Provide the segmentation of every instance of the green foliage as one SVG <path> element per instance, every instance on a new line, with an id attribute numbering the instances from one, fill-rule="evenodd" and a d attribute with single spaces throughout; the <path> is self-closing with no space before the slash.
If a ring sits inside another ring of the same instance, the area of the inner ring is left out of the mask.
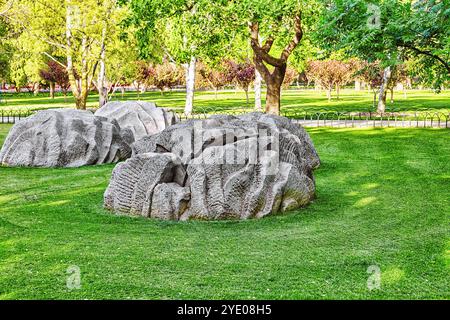
<path id="1" fill-rule="evenodd" d="M 10 59 L 13 53 L 13 48 L 5 41 L 9 36 L 9 27 L 7 21 L 2 17 L 0 17 L 0 81 L 4 81 L 8 80 L 9 76 Z"/>
<path id="2" fill-rule="evenodd" d="M 142 58 L 160 62 L 163 56 L 179 63 L 187 63 L 192 55 L 198 58 L 211 59 L 222 53 L 224 44 L 231 36 L 224 26 L 221 7 L 226 1 L 214 1 L 202 0 L 198 1 L 182 0 L 130 0 L 131 17 L 127 19 L 127 25 L 136 27 L 136 37 Z"/>
<path id="3" fill-rule="evenodd" d="M 329 0 L 321 14 L 319 26 L 315 35 L 315 42 L 327 51 L 344 50 L 348 56 L 356 56 L 370 62 L 381 61 L 383 66 L 401 64 L 403 60 L 413 59 L 421 65 L 422 71 L 429 75 L 422 77 L 425 82 L 439 86 L 450 79 L 449 57 L 450 51 L 450 0 L 422 0 L 418 1 L 384 0 L 371 1 L 357 0 Z"/>
<path id="4" fill-rule="evenodd" d="M 26 60 L 18 54 L 14 54 L 12 62 L 11 60 L 10 69 L 10 81 L 15 85 L 16 89 L 19 89 L 27 85 L 28 81 L 27 75 L 24 66 L 26 62 Z"/>
<path id="5" fill-rule="evenodd" d="M 294 19 L 297 14 L 301 11 L 302 15 L 302 22 L 303 36 L 301 43 L 289 58 L 289 62 L 299 71 L 303 71 L 306 67 L 306 61 L 312 56 L 317 54 L 318 50 L 311 42 L 310 35 L 315 26 L 318 14 L 321 7 L 321 2 L 314 0 L 255 0 L 238 0 L 231 3 L 226 9 L 231 17 L 227 23 L 232 24 L 234 29 L 237 30 L 248 38 L 249 31 L 248 26 L 249 21 L 258 22 L 260 37 L 262 42 L 270 36 L 274 36 L 275 40 L 270 53 L 275 56 L 279 56 L 281 52 L 289 41 L 292 40 Z"/>

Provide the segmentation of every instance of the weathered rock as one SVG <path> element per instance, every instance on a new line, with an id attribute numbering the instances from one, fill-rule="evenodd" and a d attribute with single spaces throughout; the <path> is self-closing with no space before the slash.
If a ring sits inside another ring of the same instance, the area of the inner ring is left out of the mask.
<path id="1" fill-rule="evenodd" d="M 145 153 L 137 156 L 117 165 L 113 172 L 110 184 L 104 195 L 105 207 L 116 211 L 120 213 L 150 217 L 150 213 L 153 199 L 158 203 L 167 202 L 167 207 L 174 208 L 182 204 L 173 204 L 176 200 L 176 194 L 181 195 L 180 190 L 175 186 L 180 186 L 184 184 L 185 180 L 185 170 L 181 163 L 181 160 L 171 153 L 160 154 L 152 153 Z M 170 196 L 164 199 L 157 198 L 163 194 L 161 189 L 155 193 L 155 188 L 162 184 L 167 184 L 167 189 L 172 188 L 174 192 L 169 192 Z M 164 215 L 165 209 L 161 208 L 157 214 L 159 216 Z M 169 217 L 172 213 L 167 214 Z"/>
<path id="2" fill-rule="evenodd" d="M 133 142 L 138 140 L 147 135 L 152 135 L 161 131 L 167 127 L 176 123 L 179 121 L 177 115 L 173 112 L 163 108 L 158 108 L 154 103 L 141 101 L 126 101 L 124 102 L 109 102 L 95 112 L 95 115 L 117 120 L 122 130 L 129 130 L 132 134 L 127 136 Z"/>
<path id="3" fill-rule="evenodd" d="M 75 167 L 116 162 L 128 158 L 131 154 L 131 149 L 121 135 L 118 123 L 102 117 L 96 117 L 91 112 L 71 109 L 51 109 L 39 112 L 18 122 L 10 131 L 0 152 L 0 161 L 2 165 L 11 166 L 50 167 Z"/>
<path id="4" fill-rule="evenodd" d="M 206 120 L 193 120 L 171 126 L 158 134 L 145 137 L 133 144 L 133 158 L 115 167 L 109 187 L 105 194 L 105 207 L 111 210 L 126 214 L 174 220 L 199 219 L 203 220 L 260 218 L 275 213 L 288 211 L 304 206 L 314 198 L 315 186 L 312 170 L 320 165 L 320 160 L 306 131 L 302 128 L 292 124 L 285 118 L 269 115 L 254 113 L 238 117 L 228 116 L 216 116 Z"/>

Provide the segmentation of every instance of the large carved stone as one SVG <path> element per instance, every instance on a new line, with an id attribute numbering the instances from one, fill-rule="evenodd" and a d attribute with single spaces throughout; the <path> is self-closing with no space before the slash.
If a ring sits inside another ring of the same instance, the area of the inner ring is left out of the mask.
<path id="1" fill-rule="evenodd" d="M 176 123 L 179 121 L 175 113 L 166 109 L 156 107 L 155 103 L 140 101 L 131 101 L 119 102 L 109 102 L 95 112 L 95 115 L 117 120 L 122 130 L 128 130 L 132 133 L 130 143 L 138 140 L 145 136 L 157 133 L 163 130 L 167 127 Z"/>
<path id="2" fill-rule="evenodd" d="M 192 120 L 174 125 L 155 135 L 145 137 L 133 144 L 133 156 L 125 162 L 116 166 L 104 199 L 106 208 L 124 214 L 175 220 L 200 219 L 204 220 L 261 218 L 268 215 L 300 208 L 308 203 L 314 198 L 315 186 L 312 170 L 320 165 L 320 160 L 308 135 L 304 129 L 291 123 L 285 118 L 257 113 L 237 117 L 229 116 L 216 116 L 206 120 Z"/>
<path id="3" fill-rule="evenodd" d="M 124 140 L 121 134 L 119 124 L 114 120 L 112 121 L 102 117 L 96 117 L 91 112 L 71 109 L 52 109 L 39 112 L 16 123 L 10 131 L 0 152 L 0 161 L 2 165 L 11 166 L 50 167 L 75 167 L 116 162 L 128 158 L 131 154 L 131 148 Z"/>

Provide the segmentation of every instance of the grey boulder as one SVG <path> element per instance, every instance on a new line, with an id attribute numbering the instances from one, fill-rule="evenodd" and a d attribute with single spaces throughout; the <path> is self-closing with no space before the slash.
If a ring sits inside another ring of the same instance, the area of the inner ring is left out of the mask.
<path id="1" fill-rule="evenodd" d="M 71 109 L 52 109 L 39 112 L 16 123 L 10 131 L 0 152 L 0 162 L 4 166 L 50 167 L 76 167 L 117 162 L 128 158 L 131 154 L 131 149 L 128 143 L 122 137 L 118 123 L 102 117 L 96 117 L 91 112 Z"/>
<path id="2" fill-rule="evenodd" d="M 125 162 L 116 166 L 104 197 L 104 207 L 121 214 L 156 218 L 170 220 L 186 220 L 190 219 L 211 220 L 258 218 L 299 208 L 309 203 L 315 196 L 315 186 L 313 170 L 320 165 L 320 160 L 308 135 L 304 129 L 291 123 L 286 118 L 258 113 L 253 113 L 237 117 L 229 116 L 216 116 L 206 120 L 191 120 L 171 126 L 158 134 L 141 139 L 133 145 L 133 156 Z"/>
<path id="3" fill-rule="evenodd" d="M 101 116 L 109 119 L 113 119 L 117 121 L 122 131 L 126 132 L 129 142 L 133 142 L 138 140 L 147 135 L 152 135 L 161 131 L 167 127 L 176 123 L 179 121 L 177 115 L 173 112 L 163 108 L 158 108 L 154 103 L 141 101 L 128 101 L 122 102 L 116 101 L 114 102 L 109 102 L 95 112 L 95 116 Z"/>

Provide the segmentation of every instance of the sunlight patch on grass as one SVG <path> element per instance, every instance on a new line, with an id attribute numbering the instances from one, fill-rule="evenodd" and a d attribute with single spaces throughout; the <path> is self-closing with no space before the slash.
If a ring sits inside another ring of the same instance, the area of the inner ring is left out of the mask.
<path id="1" fill-rule="evenodd" d="M 405 275 L 404 271 L 398 267 L 393 267 L 389 266 L 386 270 L 382 271 L 381 276 L 381 283 L 387 285 L 393 285 L 397 283 L 403 279 Z"/>
<path id="2" fill-rule="evenodd" d="M 363 189 L 370 190 L 378 188 L 380 185 L 377 183 L 367 183 L 369 184 L 365 184 L 361 186 Z"/>
<path id="3" fill-rule="evenodd" d="M 46 205 L 49 206 L 58 206 L 69 203 L 71 201 L 67 200 L 57 200 L 59 201 L 47 202 Z"/>
<path id="4" fill-rule="evenodd" d="M 17 194 L 11 194 L 9 195 L 0 195 L 0 205 L 1 205 L 18 200 L 19 198 Z"/>
<path id="5" fill-rule="evenodd" d="M 444 260 L 449 271 L 450 273 L 450 241 L 448 241 L 444 252 Z"/>
<path id="6" fill-rule="evenodd" d="M 366 197 L 357 201 L 354 205 L 354 207 L 359 208 L 361 208 L 369 205 L 373 203 L 377 200 L 376 197 Z"/>

